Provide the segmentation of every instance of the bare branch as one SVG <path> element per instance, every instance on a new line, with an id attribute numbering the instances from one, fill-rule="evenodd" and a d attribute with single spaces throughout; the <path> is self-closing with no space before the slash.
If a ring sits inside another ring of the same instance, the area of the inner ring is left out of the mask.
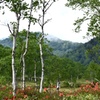
<path id="1" fill-rule="evenodd" d="M 10 33 L 14 36 L 14 35 L 10 28 L 9 24 L 7 24 L 7 26 L 9 30 Z"/>
<path id="2" fill-rule="evenodd" d="M 100 15 L 100 9 L 95 6 L 93 6 L 98 12 Z"/>
<path id="3" fill-rule="evenodd" d="M 51 7 L 54 2 L 52 2 L 45 10 L 44 12 L 48 12 L 46 11 Z"/>
<path id="4" fill-rule="evenodd" d="M 45 21 L 43 25 L 44 25 L 50 21 L 51 20 L 53 19 L 51 18 L 52 19 L 48 19 Z"/>
<path id="5" fill-rule="evenodd" d="M 42 28 L 42 25 L 40 21 L 41 21 L 42 16 L 40 15 L 39 14 L 38 23 Z"/>
<path id="6" fill-rule="evenodd" d="M 49 4 L 50 0 L 44 5 L 45 7 Z"/>
<path id="7" fill-rule="evenodd" d="M 3 0 L 1 1 L 0 2 L 1 3 L 3 3 L 5 1 Z"/>
<path id="8" fill-rule="evenodd" d="M 42 28 L 42 25 L 39 20 L 38 23 Z"/>

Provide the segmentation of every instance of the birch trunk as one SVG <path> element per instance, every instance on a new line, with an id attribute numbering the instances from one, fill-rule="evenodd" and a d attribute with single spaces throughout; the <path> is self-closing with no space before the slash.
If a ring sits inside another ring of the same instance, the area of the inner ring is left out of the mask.
<path id="1" fill-rule="evenodd" d="M 36 62 L 34 61 L 35 62 L 34 71 L 34 77 L 35 87 L 37 87 L 37 83 L 35 82 L 37 82 L 36 75 Z"/>
<path id="2" fill-rule="evenodd" d="M 22 88 L 24 91 L 25 87 L 25 66 L 26 68 L 25 61 L 25 56 L 27 52 L 28 47 L 29 35 L 30 27 L 31 23 L 31 19 L 29 19 L 29 21 L 27 33 L 26 39 L 25 50 L 22 56 L 23 68 L 22 67 L 23 73 L 22 79 L 23 81 Z M 33 0 L 31 0 L 30 9 L 30 16 L 32 16 L 32 12 L 33 4 Z"/>
<path id="3" fill-rule="evenodd" d="M 15 67 L 15 54 L 16 42 L 16 36 L 13 36 L 13 41 L 12 54 L 12 84 L 13 92 L 13 96 L 16 96 L 16 80 Z"/>
<path id="4" fill-rule="evenodd" d="M 42 32 L 42 35 L 39 40 L 39 44 L 40 52 L 41 66 L 42 67 L 41 71 L 41 75 L 40 88 L 39 92 L 41 93 L 43 89 L 43 85 L 44 77 L 44 65 L 43 54 L 42 45 L 42 41 L 44 38 L 44 23 L 45 9 L 45 1 L 43 0 L 43 4 L 42 7 L 43 5 L 42 12 L 42 17 L 41 22 L 43 23 L 40 24 Z"/>
<path id="5" fill-rule="evenodd" d="M 40 88 L 39 92 L 41 93 L 42 92 L 44 77 L 44 63 L 43 54 L 42 45 L 42 41 L 44 38 L 44 26 L 47 22 L 48 24 L 48 21 L 52 20 L 50 19 L 49 19 L 45 21 L 45 16 L 48 10 L 51 6 L 53 3 L 54 2 L 56 1 L 51 1 L 50 3 L 50 0 L 47 1 L 45 0 L 42 1 L 42 5 L 41 9 L 42 13 L 39 18 L 38 23 L 40 26 L 41 27 L 42 35 L 39 40 L 40 56 L 41 62 L 42 72 L 41 70 L 41 75 Z M 39 0 L 39 4 L 41 4 L 41 0 Z"/>
<path id="6" fill-rule="evenodd" d="M 40 50 L 40 54 L 41 64 L 42 70 L 41 75 L 40 88 L 39 92 L 41 93 L 43 88 L 43 84 L 44 76 L 44 66 L 43 53 L 42 49 L 41 38 L 40 41 L 39 46 Z"/>
<path id="7" fill-rule="evenodd" d="M 16 38 L 19 31 L 19 27 L 20 17 L 17 16 L 17 15 L 16 13 L 17 22 L 17 24 L 13 24 L 13 31 L 12 33 L 8 24 L 8 27 L 13 37 L 13 41 L 12 52 L 12 84 L 13 92 L 13 96 L 16 96 L 16 90 L 17 86 L 16 79 L 16 74 L 15 70 L 16 72 L 15 65 L 15 58 L 16 52 L 15 54 L 16 44 Z"/>

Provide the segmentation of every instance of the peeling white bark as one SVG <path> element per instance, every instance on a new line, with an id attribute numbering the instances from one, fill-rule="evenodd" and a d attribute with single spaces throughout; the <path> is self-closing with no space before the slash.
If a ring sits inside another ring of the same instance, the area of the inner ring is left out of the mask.
<path id="1" fill-rule="evenodd" d="M 27 52 L 28 47 L 29 35 L 30 27 L 31 23 L 31 19 L 29 19 L 28 29 L 27 32 L 26 41 L 25 50 L 22 56 L 23 68 L 22 67 L 23 74 L 22 79 L 23 81 L 22 84 L 23 82 L 22 87 L 23 91 L 25 88 L 25 66 L 26 68 L 25 61 L 25 56 Z M 30 16 L 32 16 L 32 12 L 33 4 L 33 0 L 31 0 L 30 9 Z"/>
<path id="2" fill-rule="evenodd" d="M 42 45 L 42 41 L 44 38 L 44 25 L 48 23 L 48 21 L 52 20 L 50 19 L 49 19 L 45 21 L 45 15 L 47 12 L 49 8 L 50 8 L 54 1 L 50 0 L 47 1 L 43 0 L 42 3 L 41 7 L 42 5 L 41 9 L 42 13 L 39 18 L 38 23 L 40 26 L 42 31 L 42 35 L 39 40 L 40 56 L 41 62 L 41 67 L 42 67 L 41 71 L 41 75 L 40 88 L 39 92 L 41 93 L 42 92 L 44 77 L 44 65 L 43 54 Z M 41 4 L 41 1 L 39 0 L 39 4 Z"/>
<path id="3" fill-rule="evenodd" d="M 42 92 L 42 88 L 43 88 L 43 80 L 44 80 L 44 60 L 43 59 L 42 45 L 40 41 L 39 46 L 40 47 L 40 59 L 41 59 L 41 67 L 42 67 L 42 72 L 41 72 L 40 90 L 39 91 L 41 93 Z M 40 40 L 41 41 L 41 40 Z"/>
<path id="4" fill-rule="evenodd" d="M 15 54 L 16 42 L 16 38 L 17 37 L 13 36 L 13 41 L 12 54 L 12 82 L 13 92 L 13 96 L 17 95 L 16 94 L 16 80 L 15 67 Z"/>

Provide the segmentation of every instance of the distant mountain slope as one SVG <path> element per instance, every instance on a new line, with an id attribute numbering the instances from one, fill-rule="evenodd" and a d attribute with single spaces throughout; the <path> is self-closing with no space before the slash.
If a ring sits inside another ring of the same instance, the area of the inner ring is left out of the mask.
<path id="1" fill-rule="evenodd" d="M 92 39 L 88 42 L 84 44 L 82 44 L 76 48 L 71 51 L 68 52 L 68 54 L 67 52 L 65 56 L 68 58 L 70 58 L 70 59 L 81 63 L 85 65 L 86 65 L 91 61 L 96 61 L 94 62 L 99 63 L 98 59 L 100 51 L 97 49 L 100 48 L 99 46 L 100 42 L 95 38 L 93 39 Z"/>
<path id="2" fill-rule="evenodd" d="M 5 38 L 7 39 L 0 40 L 0 44 L 4 46 L 11 47 L 12 47 L 12 42 L 10 38 Z"/>
<path id="3" fill-rule="evenodd" d="M 74 50 L 72 49 L 76 49 L 79 45 L 80 47 L 81 43 L 75 43 L 68 41 L 58 40 L 56 41 L 50 41 L 49 45 L 50 45 L 51 48 L 53 48 L 53 53 L 58 56 L 63 56 L 69 52 Z"/>
<path id="4" fill-rule="evenodd" d="M 46 38 L 50 41 L 49 44 L 53 49 L 55 54 L 60 55 L 58 56 L 63 55 L 67 52 L 70 51 L 74 48 L 75 48 L 79 45 L 81 44 L 79 43 L 74 43 L 69 41 L 65 41 L 51 35 L 48 35 L 44 37 Z M 0 44 L 4 46 L 12 47 L 12 40 L 9 38 L 5 38 L 7 39 L 0 40 Z M 57 53 L 56 54 L 56 52 L 57 52 Z"/>
<path id="5" fill-rule="evenodd" d="M 12 40 L 10 38 L 6 38 L 2 40 L 0 40 L 0 44 L 4 46 L 11 47 L 12 47 Z M 60 39 L 51 35 L 48 35 L 44 37 L 46 38 L 50 41 L 56 41 L 60 40 Z"/>

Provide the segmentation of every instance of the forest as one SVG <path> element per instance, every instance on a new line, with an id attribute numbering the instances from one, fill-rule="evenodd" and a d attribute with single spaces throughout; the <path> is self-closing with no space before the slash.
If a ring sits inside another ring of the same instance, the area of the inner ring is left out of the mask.
<path id="1" fill-rule="evenodd" d="M 7 11 L 4 11 L 5 7 L 6 7 L 12 12 L 16 15 L 16 22 L 7 23 L 6 27 L 7 26 L 11 34 L 8 39 L 0 40 L 0 95 L 0 99 L 3 100 L 45 100 L 43 99 L 50 100 L 100 100 L 100 89 L 99 85 L 100 81 L 100 56 L 99 58 L 100 50 L 100 41 L 99 32 L 100 32 L 99 28 L 99 23 L 100 16 L 98 15 L 100 12 L 99 6 L 100 2 L 99 0 L 96 1 L 94 0 L 83 1 L 79 0 L 68 0 L 65 6 L 70 7 L 74 9 L 78 7 L 84 10 L 87 6 L 88 11 L 85 11 L 83 18 L 77 19 L 74 24 L 76 27 L 75 31 L 77 32 L 80 31 L 80 27 L 83 22 L 89 19 L 90 21 L 88 28 L 87 36 L 95 37 L 88 42 L 84 43 L 76 43 L 69 41 L 64 41 L 59 39 L 55 40 L 49 40 L 46 36 L 44 29 L 44 27 L 51 19 L 45 20 L 45 16 L 49 9 L 53 4 L 57 2 L 56 0 L 34 0 L 36 1 L 30 0 L 29 4 L 23 0 L 0 0 L 0 10 L 4 13 Z M 41 27 L 41 32 L 31 32 L 30 30 L 31 24 L 37 24 Z M 19 31 L 20 23 L 25 18 L 28 22 L 27 27 L 29 28 Z M 38 18 L 33 18 L 34 11 L 42 11 Z M 67 91 L 66 93 L 66 89 L 72 89 L 71 92 Z M 64 91 L 60 91 L 60 88 L 64 89 Z M 93 9 L 93 14 L 90 13 Z M 57 85 L 59 88 L 56 89 Z"/>

